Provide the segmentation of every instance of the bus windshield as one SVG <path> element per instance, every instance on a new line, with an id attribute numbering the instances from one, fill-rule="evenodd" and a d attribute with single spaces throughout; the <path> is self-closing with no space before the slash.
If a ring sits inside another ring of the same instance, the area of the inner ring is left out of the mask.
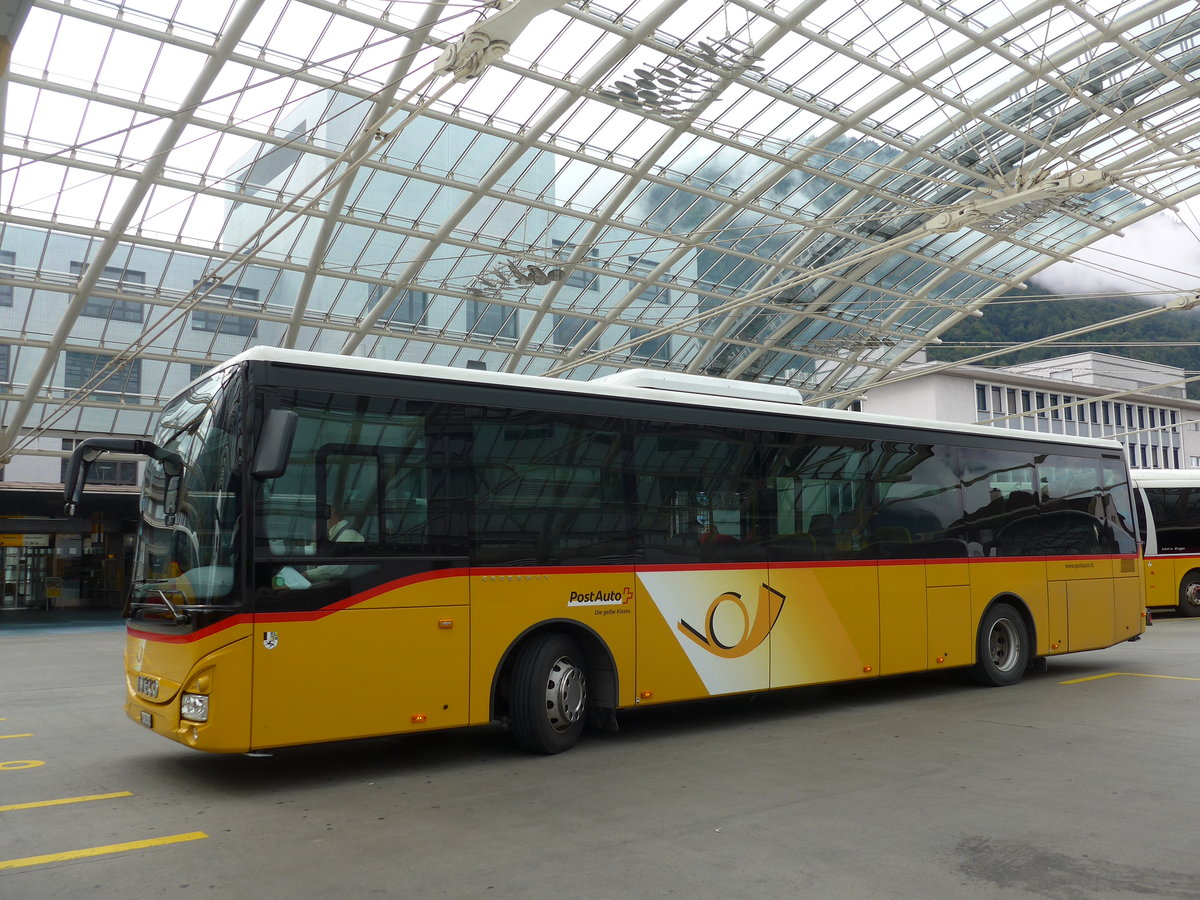
<path id="1" fill-rule="evenodd" d="M 154 440 L 161 448 L 177 453 L 184 464 L 180 478 L 172 479 L 162 463 L 151 458 L 146 464 L 142 490 L 140 531 L 134 569 L 134 593 L 152 597 L 162 591 L 172 603 L 233 604 L 238 600 L 237 582 L 238 532 L 242 499 L 240 485 L 241 380 L 237 369 L 229 367 L 190 387 L 164 410 Z"/>

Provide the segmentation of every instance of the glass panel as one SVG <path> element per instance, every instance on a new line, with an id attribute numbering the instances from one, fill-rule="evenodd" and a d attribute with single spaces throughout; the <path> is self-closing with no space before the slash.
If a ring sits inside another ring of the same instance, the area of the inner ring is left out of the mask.
<path id="1" fill-rule="evenodd" d="M 967 556 L 967 546 L 962 527 L 963 512 L 954 451 L 945 447 L 901 442 L 884 442 L 877 478 L 878 501 L 873 527 L 879 558 L 958 558 Z"/>
<path id="2" fill-rule="evenodd" d="M 564 565 L 632 561 L 625 500 L 626 480 L 625 453 L 615 422 L 589 417 L 502 409 L 484 410 L 475 428 L 470 467 L 475 479 L 473 563 L 483 565 Z"/>
<path id="3" fill-rule="evenodd" d="M 872 442 L 791 436 L 790 445 L 783 448 L 772 465 L 772 483 L 774 488 L 776 525 L 772 546 L 773 557 L 783 559 L 848 559 L 861 558 L 872 553 L 873 508 L 869 477 L 877 461 Z"/>
<path id="4" fill-rule="evenodd" d="M 1156 531 L 1159 553 L 1200 553 L 1200 488 L 1149 488 L 1145 490 Z"/>
<path id="5" fill-rule="evenodd" d="M 646 562 L 747 560 L 765 558 L 754 545 L 761 539 L 759 504 L 764 500 L 761 479 L 756 476 L 760 468 L 759 434 L 749 435 L 741 430 L 652 422 L 643 424 L 633 443 L 637 476 L 636 531 L 642 541 Z"/>
<path id="6" fill-rule="evenodd" d="M 962 448 L 959 452 L 963 489 L 964 517 L 970 556 L 1009 556 L 1040 555 L 1037 539 L 1037 498 L 1035 490 L 1035 474 L 1032 455 L 1013 451 L 972 448 Z"/>
<path id="7" fill-rule="evenodd" d="M 194 386 L 165 410 L 155 437 L 156 444 L 181 455 L 184 467 L 176 488 L 165 473 L 162 464 L 152 459 L 146 464 L 143 485 L 139 558 L 134 568 L 140 580 L 176 579 L 185 599 L 205 603 L 236 602 L 238 539 L 242 497 L 240 475 L 242 408 L 240 382 L 235 369 L 228 369 Z M 176 510 L 173 516 L 169 513 L 168 502 L 173 500 Z"/>

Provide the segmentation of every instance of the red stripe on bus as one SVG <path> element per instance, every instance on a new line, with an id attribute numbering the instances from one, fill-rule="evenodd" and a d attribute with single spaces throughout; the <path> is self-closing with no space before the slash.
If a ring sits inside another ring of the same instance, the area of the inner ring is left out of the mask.
<path id="1" fill-rule="evenodd" d="M 243 624 L 316 621 L 335 612 L 347 610 L 388 592 L 427 581 L 458 577 L 545 574 L 573 575 L 636 574 L 641 572 L 704 571 L 740 571 L 758 569 L 812 569 L 881 566 L 942 565 L 967 563 L 971 565 L 1024 562 L 1065 562 L 1123 560 L 1137 560 L 1136 554 L 1081 556 L 978 557 L 894 560 L 844 560 L 707 564 L 683 564 L 625 565 L 609 567 L 499 567 L 468 569 L 462 568 L 429 571 L 388 582 L 315 610 L 249 614 L 240 613 L 195 632 L 184 635 L 167 635 L 143 631 L 132 625 L 127 626 L 128 635 L 155 642 L 181 644 L 199 641 L 220 632 Z"/>

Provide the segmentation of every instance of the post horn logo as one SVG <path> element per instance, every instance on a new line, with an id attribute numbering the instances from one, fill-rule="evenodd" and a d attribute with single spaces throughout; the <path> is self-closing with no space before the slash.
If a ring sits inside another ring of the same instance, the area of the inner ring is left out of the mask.
<path id="1" fill-rule="evenodd" d="M 751 652 L 764 641 L 776 622 L 784 604 L 785 596 L 764 583 L 760 588 L 757 607 L 752 619 L 740 593 L 726 591 L 712 601 L 705 616 L 705 627 L 703 632 L 681 619 L 677 626 L 679 631 L 705 649 L 717 656 L 730 659 L 741 657 Z M 717 635 L 716 618 L 718 610 L 726 603 L 733 603 L 742 614 L 743 625 L 740 636 L 729 643 L 730 634 Z"/>

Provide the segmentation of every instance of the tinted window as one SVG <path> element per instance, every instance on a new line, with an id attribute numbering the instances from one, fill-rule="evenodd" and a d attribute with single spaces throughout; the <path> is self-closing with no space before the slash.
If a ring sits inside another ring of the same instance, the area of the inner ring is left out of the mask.
<path id="1" fill-rule="evenodd" d="M 1101 499 L 1103 508 L 1100 514 L 1106 528 L 1106 536 L 1112 552 L 1130 554 L 1137 552 L 1137 542 L 1131 492 L 1127 470 L 1122 460 L 1113 458 L 1102 458 L 1101 463 L 1102 491 Z M 1144 521 L 1139 525 L 1140 533 L 1144 534 Z"/>
<path id="2" fill-rule="evenodd" d="M 1200 552 L 1200 488 L 1147 488 L 1145 492 L 1156 530 L 1158 553 L 1187 553 Z"/>
<path id="3" fill-rule="evenodd" d="M 964 448 L 959 450 L 964 508 L 965 534 L 971 555 L 992 556 L 1040 555 L 1036 476 L 1032 455 L 1014 451 L 971 448 Z"/>
<path id="4" fill-rule="evenodd" d="M 625 501 L 625 451 L 614 423 L 607 420 L 515 410 L 484 410 L 474 429 L 470 468 L 475 480 L 474 505 L 473 563 L 485 565 L 593 564 L 599 562 L 630 562 L 631 549 Z"/>
<path id="5" fill-rule="evenodd" d="M 879 558 L 958 558 L 967 556 L 967 546 L 962 525 L 963 513 L 954 450 L 944 447 L 903 442 L 883 442 L 875 481 L 878 495 L 873 529 Z"/>
<path id="6" fill-rule="evenodd" d="M 775 534 L 771 544 L 773 557 L 781 559 L 854 559 L 873 554 L 873 507 L 870 475 L 876 465 L 877 451 L 869 441 L 837 440 L 813 436 L 793 436 L 782 441 L 771 468 L 771 483 L 774 495 Z"/>
<path id="7" fill-rule="evenodd" d="M 633 442 L 636 488 L 635 525 L 647 562 L 761 559 L 763 481 L 755 475 L 761 468 L 760 434 L 736 430 L 664 423 L 643 423 Z"/>
<path id="8" fill-rule="evenodd" d="M 1041 524 L 1045 555 L 1095 554 L 1105 552 L 1110 545 L 1103 518 L 1104 504 L 1099 461 L 1059 455 L 1038 456 L 1037 465 L 1041 506 Z"/>
<path id="9" fill-rule="evenodd" d="M 281 401 L 299 415 L 288 466 L 281 476 L 261 481 L 256 534 L 260 551 L 273 556 L 461 555 L 466 527 L 462 515 L 461 412 L 426 402 L 301 392 Z M 431 485 L 439 485 L 436 503 L 430 508 Z"/>

